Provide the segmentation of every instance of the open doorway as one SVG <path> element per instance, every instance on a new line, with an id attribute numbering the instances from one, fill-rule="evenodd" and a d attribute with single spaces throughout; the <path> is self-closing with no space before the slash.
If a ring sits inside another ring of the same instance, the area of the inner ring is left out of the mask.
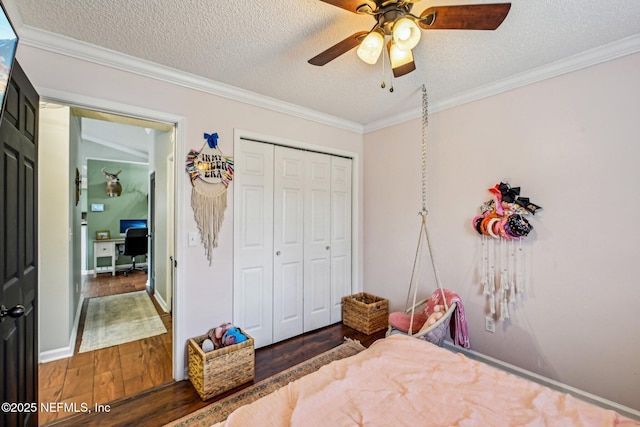
<path id="1" fill-rule="evenodd" d="M 40 399 L 90 404 L 102 404 L 134 395 L 146 390 L 172 381 L 173 331 L 172 307 L 174 284 L 169 262 L 174 256 L 173 188 L 175 168 L 167 165 L 168 156 L 173 156 L 175 149 L 175 125 L 64 105 L 56 102 L 42 102 L 40 134 L 45 142 L 49 133 L 68 133 L 68 159 L 69 171 L 77 170 L 75 194 L 70 197 L 68 220 L 70 232 L 68 258 L 69 271 L 66 285 L 72 311 L 76 313 L 76 332 L 71 356 L 44 363 L 40 367 Z M 83 343 L 113 334 L 100 332 L 99 328 L 112 321 L 113 314 L 109 310 L 118 304 L 111 297 L 131 297 L 138 293 L 158 316 L 160 329 L 153 329 L 142 338 L 126 333 L 132 339 L 121 342 L 106 341 L 83 349 Z M 147 228 L 147 250 L 137 256 L 125 255 L 126 230 L 132 225 Z M 43 310 L 40 314 L 41 347 L 48 351 L 46 340 L 58 326 L 55 312 Z M 52 281 L 41 280 L 41 296 L 60 291 Z M 43 186 L 41 197 L 55 199 L 62 189 Z M 48 248 L 49 229 L 45 223 L 40 232 L 41 249 Z M 47 277 L 47 263 L 43 263 L 42 277 Z M 153 370 L 142 372 L 139 366 L 152 366 Z M 87 338 L 87 331 L 91 328 L 99 329 Z M 68 414 L 60 413 L 52 415 L 58 420 Z M 98 307 L 97 315 L 91 311 L 94 305 Z M 101 322 L 100 313 L 109 318 Z M 103 297 L 106 302 L 97 303 Z"/>

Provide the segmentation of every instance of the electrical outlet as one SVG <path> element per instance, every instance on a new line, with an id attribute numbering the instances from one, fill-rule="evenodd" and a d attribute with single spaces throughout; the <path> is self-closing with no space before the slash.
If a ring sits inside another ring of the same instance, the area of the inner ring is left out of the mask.
<path id="1" fill-rule="evenodd" d="M 495 320 L 491 317 L 485 317 L 485 330 L 489 332 L 494 333 L 495 331 Z"/>

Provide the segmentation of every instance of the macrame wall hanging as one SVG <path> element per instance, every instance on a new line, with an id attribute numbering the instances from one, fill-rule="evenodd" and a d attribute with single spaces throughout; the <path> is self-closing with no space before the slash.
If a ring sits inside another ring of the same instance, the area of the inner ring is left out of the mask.
<path id="1" fill-rule="evenodd" d="M 481 213 L 473 219 L 473 227 L 481 235 L 481 252 L 480 275 L 483 294 L 488 299 L 489 311 L 492 316 L 498 313 L 498 321 L 505 321 L 510 317 L 509 310 L 509 304 L 513 304 L 519 299 L 526 297 L 527 289 L 527 279 L 524 273 L 525 256 L 522 241 L 534 228 L 526 218 L 529 214 L 533 215 L 543 208 L 531 202 L 528 198 L 519 196 L 521 187 L 512 187 L 507 183 L 501 182 L 488 190 L 495 196 L 480 207 Z"/>
<path id="2" fill-rule="evenodd" d="M 218 246 L 218 236 L 224 218 L 224 214 L 227 204 L 227 188 L 233 176 L 234 169 L 233 158 L 225 156 L 218 148 L 218 133 L 209 134 L 204 133 L 205 145 L 198 151 L 192 149 L 187 156 L 186 169 L 190 176 L 192 187 L 191 203 L 209 264 L 211 265 L 213 249 Z"/>

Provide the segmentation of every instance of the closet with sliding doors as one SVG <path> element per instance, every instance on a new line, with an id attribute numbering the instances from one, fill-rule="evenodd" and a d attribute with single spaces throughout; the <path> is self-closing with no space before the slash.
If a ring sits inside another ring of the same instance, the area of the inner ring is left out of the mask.
<path id="1" fill-rule="evenodd" d="M 352 266 L 352 159 L 344 157 L 240 138 L 236 141 L 234 149 L 234 249 L 233 322 L 254 338 L 257 348 L 341 321 L 341 297 L 351 294 Z"/>

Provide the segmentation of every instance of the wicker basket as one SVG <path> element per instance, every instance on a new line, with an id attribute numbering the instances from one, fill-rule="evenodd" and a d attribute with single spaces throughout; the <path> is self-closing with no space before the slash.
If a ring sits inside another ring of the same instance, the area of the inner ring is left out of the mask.
<path id="1" fill-rule="evenodd" d="M 254 379 L 255 372 L 254 339 L 243 331 L 241 332 L 249 338 L 241 343 L 232 345 L 205 353 L 201 347 L 202 342 L 206 339 L 207 335 L 189 339 L 188 344 L 189 378 L 203 401 Z"/>
<path id="2" fill-rule="evenodd" d="M 353 295 L 342 297 L 342 306 L 343 324 L 368 335 L 387 328 L 388 324 L 388 300 L 368 293 L 358 293 Z"/>

